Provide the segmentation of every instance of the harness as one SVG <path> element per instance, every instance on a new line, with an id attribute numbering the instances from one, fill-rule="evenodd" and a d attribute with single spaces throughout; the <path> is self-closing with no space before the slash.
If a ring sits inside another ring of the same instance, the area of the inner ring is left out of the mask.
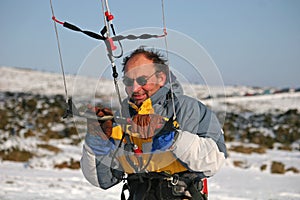
<path id="1" fill-rule="evenodd" d="M 129 190 L 129 200 L 138 199 L 184 199 L 192 199 L 203 200 L 207 199 L 207 183 L 205 178 L 201 179 L 196 173 L 190 172 L 174 157 L 172 153 L 167 151 L 159 154 L 151 153 L 150 154 L 144 153 L 142 147 L 144 143 L 152 140 L 152 138 L 148 139 L 134 138 L 129 135 L 133 133 L 124 132 L 125 137 L 120 138 L 121 133 L 119 134 L 120 145 L 124 138 L 126 142 L 123 148 L 128 154 L 117 158 L 128 176 L 126 177 L 115 177 L 121 180 L 126 181 L 123 187 L 121 195 L 121 200 L 126 200 L 125 192 Z M 166 92 L 166 98 L 164 107 L 169 118 L 165 125 L 165 129 L 174 128 L 173 111 L 171 107 L 170 96 L 171 91 Z M 139 112 L 146 114 L 145 109 L 147 111 L 154 112 L 152 105 L 151 99 L 149 99 L 139 108 L 143 108 Z M 174 95 L 175 103 L 178 107 L 178 99 Z M 117 133 L 117 131 L 113 131 L 113 135 Z M 136 112 L 134 108 L 131 112 Z M 161 133 L 157 133 L 158 136 Z M 135 113 L 130 113 L 134 115 Z"/>
<path id="2" fill-rule="evenodd" d="M 178 172 L 186 171 L 187 169 L 180 163 L 176 159 L 171 152 L 163 152 L 159 154 L 150 151 L 149 146 L 151 147 L 153 137 L 145 139 L 138 136 L 140 134 L 132 133 L 130 129 L 130 125 L 123 129 L 120 125 L 113 128 L 113 131 L 111 137 L 117 141 L 121 141 L 116 151 L 122 148 L 122 143 L 125 155 L 118 157 L 119 161 L 121 163 L 124 170 L 127 174 L 136 173 L 140 173 L 146 171 L 157 171 L 155 172 L 168 171 L 172 174 Z M 154 109 L 152 106 L 152 102 L 151 97 L 143 102 L 142 106 L 138 108 L 133 104 L 129 102 L 129 109 L 123 109 L 122 114 L 123 116 L 130 117 L 137 114 L 154 114 Z M 166 100 L 167 104 L 163 106 L 167 112 L 166 115 L 170 118 L 165 118 L 165 123 L 162 129 L 166 131 L 170 131 L 178 128 L 179 126 L 176 120 L 174 120 L 172 116 L 174 116 L 173 109 L 169 107 L 171 107 L 170 97 L 169 90 L 166 95 Z M 161 162 L 161 157 L 164 157 L 164 162 Z M 162 132 L 160 132 L 155 135 L 157 136 Z M 173 165 L 170 167 L 165 167 L 169 165 Z M 176 103 L 178 99 L 175 97 Z M 114 156 L 117 156 L 117 151 Z"/>
<path id="3" fill-rule="evenodd" d="M 171 175 L 166 173 L 156 173 L 148 172 L 150 173 L 132 174 L 128 175 L 127 179 L 127 183 L 123 185 L 121 196 L 121 200 L 126 200 L 125 193 L 128 189 L 130 195 L 128 200 L 133 200 L 137 199 L 146 200 L 150 199 L 171 200 L 187 199 L 192 200 L 207 200 L 208 193 L 207 192 L 207 179 L 201 179 L 194 173 L 187 172 L 183 172 Z"/>

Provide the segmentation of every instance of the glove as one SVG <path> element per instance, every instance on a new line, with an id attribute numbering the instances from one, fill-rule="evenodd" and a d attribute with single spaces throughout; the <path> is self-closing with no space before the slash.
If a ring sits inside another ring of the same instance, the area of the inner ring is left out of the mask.
<path id="1" fill-rule="evenodd" d="M 109 140 L 112 133 L 112 127 L 113 121 L 112 119 L 108 120 L 100 120 L 88 118 L 87 121 L 87 132 L 88 132 L 85 137 L 85 143 L 91 148 L 95 155 L 105 155 L 109 154 L 111 150 L 115 148 L 113 141 Z M 104 108 L 88 106 L 88 109 L 87 114 L 94 116 L 102 117 L 107 116 L 111 116 L 113 115 L 112 111 L 108 108 Z"/>
<path id="2" fill-rule="evenodd" d="M 88 133 L 92 134 L 93 135 L 97 135 L 101 137 L 101 138 L 105 140 L 109 139 L 112 133 L 113 121 L 112 119 L 108 120 L 107 120 L 88 119 L 87 120 L 87 127 Z M 89 111 L 90 112 L 92 112 L 92 114 L 97 116 L 100 117 L 109 116 L 113 116 L 112 110 L 108 108 L 101 108 L 97 107 L 91 108 L 90 106 Z"/>
<path id="3" fill-rule="evenodd" d="M 177 138 L 178 134 L 177 128 L 178 129 L 179 127 L 178 122 L 177 124 L 176 119 L 170 118 L 164 125 L 161 129 L 159 133 L 157 133 L 153 139 L 152 143 L 152 147 L 151 152 L 153 152 L 157 150 L 165 151 L 165 150 L 169 149 Z"/>
<path id="4" fill-rule="evenodd" d="M 108 141 L 107 137 L 106 139 L 103 139 L 97 135 L 93 135 L 89 133 L 87 133 L 85 137 L 85 144 L 90 147 L 90 148 L 96 156 L 101 155 L 108 155 L 111 151 L 115 149 L 115 145 L 113 140 L 111 137 Z"/>
<path id="5" fill-rule="evenodd" d="M 153 139 L 151 152 L 158 150 L 164 151 L 170 148 L 174 141 L 174 139 L 177 133 L 176 131 L 172 131 L 170 132 L 160 133 L 160 134 L 155 136 Z"/>
<path id="6" fill-rule="evenodd" d="M 134 133 L 139 133 L 140 137 L 144 139 L 151 138 L 155 135 L 156 130 L 159 126 L 160 125 L 162 126 L 164 122 L 164 120 L 162 116 L 154 114 L 148 114 L 140 115 L 142 114 L 137 114 L 132 118 L 131 131 Z"/>

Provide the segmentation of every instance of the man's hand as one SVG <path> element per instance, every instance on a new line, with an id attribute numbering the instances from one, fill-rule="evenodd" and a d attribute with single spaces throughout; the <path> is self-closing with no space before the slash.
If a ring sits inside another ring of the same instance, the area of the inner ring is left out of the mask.
<path id="1" fill-rule="evenodd" d="M 154 114 L 147 114 L 143 115 L 137 114 L 132 119 L 132 123 L 131 127 L 132 127 L 131 131 L 134 133 L 139 133 L 141 138 L 143 138 L 145 139 L 153 137 L 157 131 L 156 130 L 159 126 L 163 127 L 164 120 L 162 116 Z"/>
<path id="2" fill-rule="evenodd" d="M 112 133 L 113 121 L 112 119 L 108 120 L 104 120 L 88 119 L 87 121 L 87 125 L 88 133 L 92 134 L 93 135 L 97 135 L 106 140 L 110 137 Z M 99 117 L 109 116 L 113 116 L 112 110 L 108 108 L 103 108 L 95 107 L 91 108 L 90 106 L 89 111 L 90 112 Z"/>

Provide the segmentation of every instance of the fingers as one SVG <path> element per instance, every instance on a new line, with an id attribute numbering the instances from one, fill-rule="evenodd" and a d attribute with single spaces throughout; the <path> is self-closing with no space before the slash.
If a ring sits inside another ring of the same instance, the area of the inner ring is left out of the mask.
<path id="1" fill-rule="evenodd" d="M 108 138 L 111 136 L 112 132 L 113 124 L 112 120 L 108 120 L 106 121 L 103 123 L 102 123 L 101 127 L 103 131 Z"/>
<path id="2" fill-rule="evenodd" d="M 97 116 L 101 117 L 111 115 L 112 117 L 113 114 L 111 109 L 107 108 L 101 108 L 95 107 L 94 109 Z"/>
<path id="3" fill-rule="evenodd" d="M 88 129 L 88 131 L 95 135 L 98 135 L 104 139 L 108 139 L 111 135 L 112 133 L 113 121 L 110 117 L 110 119 L 96 120 L 88 119 L 87 123 Z M 88 105 L 88 110 L 98 116 L 98 117 L 113 116 L 113 114 L 112 109 L 95 106 Z"/>
<path id="4" fill-rule="evenodd" d="M 93 135 L 97 135 L 101 137 L 101 138 L 106 140 L 110 137 L 112 133 L 112 129 L 113 125 L 112 120 L 108 120 L 101 124 L 100 125 L 98 121 L 91 120 L 88 120 L 87 124 L 88 132 L 89 133 Z"/>
<path id="5" fill-rule="evenodd" d="M 113 115 L 112 110 L 108 108 L 103 108 L 102 111 L 105 115 Z"/>
<path id="6" fill-rule="evenodd" d="M 160 129 L 163 125 L 164 124 L 164 120 L 162 116 L 154 114 L 150 114 L 142 115 L 136 114 L 132 119 L 132 132 L 137 133 L 139 133 L 141 138 L 149 138 L 154 136 Z"/>

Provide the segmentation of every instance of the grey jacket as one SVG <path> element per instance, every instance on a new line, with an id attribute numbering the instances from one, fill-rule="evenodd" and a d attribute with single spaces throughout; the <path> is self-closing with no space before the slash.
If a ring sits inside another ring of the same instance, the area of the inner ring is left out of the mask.
<path id="1" fill-rule="evenodd" d="M 178 82 L 174 82 L 172 86 L 174 97 L 175 109 L 179 125 L 178 136 L 176 140 L 169 149 L 173 154 L 189 171 L 197 173 L 201 178 L 213 176 L 222 166 L 227 156 L 226 148 L 224 140 L 224 135 L 217 118 L 214 113 L 199 101 L 183 94 L 182 88 Z M 118 144 L 108 141 L 101 141 L 100 137 L 94 136 L 87 134 L 86 141 L 83 148 L 83 153 L 81 161 L 81 166 L 83 174 L 89 182 L 96 186 L 107 189 L 121 181 L 115 176 L 122 173 L 122 169 L 116 158 L 112 158 Z M 151 97 L 152 105 L 156 114 L 169 118 L 173 116 L 172 99 L 170 96 L 170 85 L 168 83 Z M 129 99 L 123 100 L 122 111 L 123 116 L 128 117 L 134 114 L 127 103 Z M 102 145 L 104 150 L 97 151 L 88 146 L 91 142 L 99 146 Z M 112 174 L 111 168 L 115 169 L 115 175 Z"/>

